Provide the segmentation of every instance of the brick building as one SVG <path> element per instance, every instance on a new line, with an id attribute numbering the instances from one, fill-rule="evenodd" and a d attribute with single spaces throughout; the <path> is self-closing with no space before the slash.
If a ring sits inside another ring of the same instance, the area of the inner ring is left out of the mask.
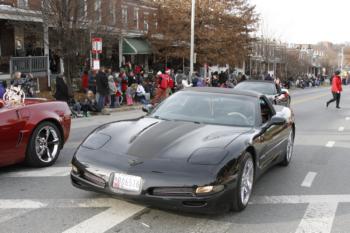
<path id="1" fill-rule="evenodd" d="M 57 43 L 55 37 L 52 33 L 53 26 L 44 21 L 43 13 L 45 10 L 45 0 L 0 0 L 0 79 L 9 78 L 11 72 L 18 70 L 24 72 L 31 72 L 37 77 L 48 77 L 53 73 L 60 73 L 62 70 L 62 60 L 55 56 Z M 102 64 L 119 68 L 122 62 L 130 61 L 137 64 L 143 64 L 147 70 L 152 51 L 150 46 L 144 38 L 144 36 L 149 27 L 149 20 L 152 15 L 156 13 L 156 9 L 142 0 L 71 0 L 72 4 L 80 4 L 77 8 L 78 13 L 90 21 L 93 21 L 99 28 L 103 27 L 109 29 L 102 32 L 96 30 L 90 29 L 90 37 L 102 37 L 104 41 L 103 46 L 103 52 L 100 56 Z M 82 50 L 82 55 L 89 57 L 86 51 Z"/>

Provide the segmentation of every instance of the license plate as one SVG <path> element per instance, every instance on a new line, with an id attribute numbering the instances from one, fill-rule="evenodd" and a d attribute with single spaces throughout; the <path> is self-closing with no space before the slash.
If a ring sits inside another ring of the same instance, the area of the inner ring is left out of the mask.
<path id="1" fill-rule="evenodd" d="M 115 189 L 120 190 L 124 190 L 134 192 L 138 192 L 138 194 L 141 190 L 142 184 L 142 179 L 141 177 L 124 174 L 116 173 L 115 172 L 112 187 Z"/>

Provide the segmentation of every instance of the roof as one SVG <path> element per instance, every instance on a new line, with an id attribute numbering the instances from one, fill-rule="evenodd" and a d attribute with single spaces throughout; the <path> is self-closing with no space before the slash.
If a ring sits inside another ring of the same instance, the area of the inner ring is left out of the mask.
<path id="1" fill-rule="evenodd" d="M 191 88 L 186 88 L 181 91 L 189 91 L 196 92 L 209 93 L 228 94 L 236 95 L 247 96 L 257 98 L 259 98 L 263 95 L 260 93 L 252 91 L 238 90 L 236 90 L 231 88 L 227 88 L 209 87 L 189 87 Z"/>

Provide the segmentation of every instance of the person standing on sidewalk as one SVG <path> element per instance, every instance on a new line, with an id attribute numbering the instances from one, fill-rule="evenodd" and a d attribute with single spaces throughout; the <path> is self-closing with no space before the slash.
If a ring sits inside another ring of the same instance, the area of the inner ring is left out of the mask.
<path id="1" fill-rule="evenodd" d="M 340 75 L 340 71 L 336 71 L 335 74 L 332 79 L 332 87 L 331 91 L 332 91 L 333 98 L 326 103 L 327 108 L 331 102 L 337 101 L 336 102 L 336 108 L 340 109 L 340 105 L 339 107 L 341 95 L 342 89 L 342 81 Z"/>
<path id="2" fill-rule="evenodd" d="M 116 98 L 117 88 L 115 83 L 114 78 L 112 71 L 112 69 L 108 69 L 108 77 L 109 93 L 109 100 L 110 108 L 114 108 L 116 107 L 115 102 L 116 102 Z"/>
<path id="3" fill-rule="evenodd" d="M 105 72 L 105 68 L 101 68 L 99 72 L 97 73 L 96 78 L 97 96 L 97 100 L 99 111 L 102 111 L 105 106 L 105 100 L 109 95 L 109 89 L 108 78 Z"/>

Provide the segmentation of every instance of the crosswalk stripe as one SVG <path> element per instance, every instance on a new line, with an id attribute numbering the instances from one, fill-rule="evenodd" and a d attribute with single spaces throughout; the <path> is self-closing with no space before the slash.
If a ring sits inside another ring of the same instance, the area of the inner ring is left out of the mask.
<path id="1" fill-rule="evenodd" d="M 249 202 L 252 204 L 297 204 L 318 203 L 333 203 L 331 202 L 340 203 L 349 203 L 350 201 L 350 195 L 282 195 L 280 196 L 253 196 L 251 201 Z"/>
<path id="2" fill-rule="evenodd" d="M 59 177 L 68 176 L 70 173 L 71 168 L 69 167 L 47 167 L 49 168 L 33 169 L 27 169 L 19 171 L 8 172 L 1 174 L 0 172 L 0 177 Z"/>
<path id="3" fill-rule="evenodd" d="M 124 202 L 119 202 L 112 207 L 86 220 L 63 232 L 64 233 L 96 233 L 105 232 L 120 223 L 131 217 L 144 209 L 144 207 Z"/>
<path id="4" fill-rule="evenodd" d="M 44 203 L 39 201 L 33 200 L 27 200 L 23 199 L 23 200 L 18 199 L 8 200 L 9 199 L 3 200 L 0 199 L 0 209 L 35 209 L 42 208 L 47 206 L 48 205 Z"/>
<path id="5" fill-rule="evenodd" d="M 121 203 L 127 203 L 127 202 L 113 198 L 88 198 L 84 199 L 0 199 L 0 209 L 15 209 L 26 208 L 30 209 L 41 208 L 96 208 L 108 208 L 116 206 L 121 206 L 120 202 Z"/>
<path id="6" fill-rule="evenodd" d="M 309 204 L 307 209 L 302 220 L 301 221 L 296 231 L 296 233 L 311 233 L 315 232 L 320 233 L 330 233 L 331 231 L 336 212 L 338 204 L 339 203 L 313 203 Z"/>

